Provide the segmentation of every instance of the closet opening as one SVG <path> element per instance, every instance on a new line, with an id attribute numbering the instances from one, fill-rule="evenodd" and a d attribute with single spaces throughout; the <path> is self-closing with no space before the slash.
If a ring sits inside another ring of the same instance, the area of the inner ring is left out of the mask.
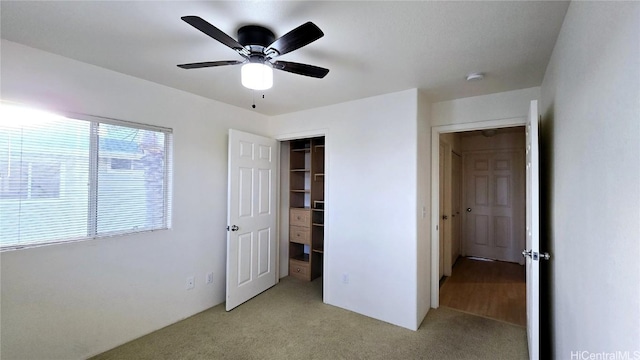
<path id="1" fill-rule="evenodd" d="M 322 276 L 324 271 L 325 255 L 325 136 L 298 138 L 281 142 L 280 201 L 280 236 L 281 242 L 280 277 L 290 276 L 303 281 L 316 281 L 323 282 Z"/>

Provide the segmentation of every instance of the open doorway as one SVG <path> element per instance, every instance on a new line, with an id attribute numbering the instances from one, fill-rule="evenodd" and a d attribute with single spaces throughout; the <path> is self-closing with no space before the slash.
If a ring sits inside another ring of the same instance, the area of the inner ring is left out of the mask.
<path id="1" fill-rule="evenodd" d="M 520 126 L 440 134 L 439 173 L 440 215 L 439 225 L 440 263 L 440 305 L 524 326 L 526 325 L 526 277 L 520 252 L 525 246 L 525 183 L 524 153 L 525 141 L 524 127 Z"/>
<path id="2" fill-rule="evenodd" d="M 433 274 L 441 281 L 432 280 L 432 302 L 436 307 L 442 305 L 488 317 L 521 325 L 526 325 L 525 273 L 520 254 L 525 245 L 525 180 L 524 161 L 525 145 L 524 126 L 526 119 L 517 118 L 478 123 L 434 127 L 432 135 L 432 150 L 438 152 L 432 156 L 432 195 L 432 211 L 437 217 L 437 226 L 432 233 Z"/>
<path id="3" fill-rule="evenodd" d="M 440 305 L 522 326 L 526 325 L 526 279 L 521 252 L 525 245 L 525 183 L 524 153 L 525 141 L 524 127 L 509 127 L 440 134 L 440 176 L 440 267 L 445 274 L 440 281 Z"/>
<path id="4" fill-rule="evenodd" d="M 323 274 L 326 268 L 327 260 L 325 256 L 325 248 L 329 245 L 325 238 L 325 230 L 328 225 L 325 221 L 325 213 L 329 207 L 325 207 L 326 193 L 326 165 L 328 157 L 325 150 L 326 138 L 324 132 L 309 132 L 278 137 L 280 141 L 279 212 L 279 241 L 280 245 L 279 258 L 279 277 L 291 276 L 298 281 L 307 281 L 315 283 L 320 287 L 324 298 L 326 282 Z"/>

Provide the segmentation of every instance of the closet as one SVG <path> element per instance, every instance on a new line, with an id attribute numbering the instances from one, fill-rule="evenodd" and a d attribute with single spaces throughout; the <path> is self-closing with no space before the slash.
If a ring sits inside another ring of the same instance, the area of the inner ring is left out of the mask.
<path id="1" fill-rule="evenodd" d="M 324 190 L 325 140 L 323 136 L 314 138 L 289 141 L 289 185 L 289 275 L 303 280 L 310 281 L 322 275 L 322 268 L 324 249 L 324 220 L 325 216 L 324 197 Z"/>

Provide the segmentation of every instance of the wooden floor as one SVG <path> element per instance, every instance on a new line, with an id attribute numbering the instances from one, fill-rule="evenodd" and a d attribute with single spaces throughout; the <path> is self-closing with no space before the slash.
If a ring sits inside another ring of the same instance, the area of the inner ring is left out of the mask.
<path id="1" fill-rule="evenodd" d="M 474 314 L 499 320 L 519 325 L 526 326 L 526 279 L 524 266 L 512 263 L 496 261 L 483 261 L 460 257 L 452 270 L 452 276 L 446 279 L 440 288 L 440 305 Z"/>

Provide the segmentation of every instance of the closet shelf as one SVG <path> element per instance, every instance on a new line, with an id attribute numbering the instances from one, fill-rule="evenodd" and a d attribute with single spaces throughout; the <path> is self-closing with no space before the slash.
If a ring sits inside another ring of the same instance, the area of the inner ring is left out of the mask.
<path id="1" fill-rule="evenodd" d="M 290 259 L 298 261 L 307 262 L 309 262 L 310 258 L 309 254 L 305 253 L 298 255 L 290 258 Z"/>

